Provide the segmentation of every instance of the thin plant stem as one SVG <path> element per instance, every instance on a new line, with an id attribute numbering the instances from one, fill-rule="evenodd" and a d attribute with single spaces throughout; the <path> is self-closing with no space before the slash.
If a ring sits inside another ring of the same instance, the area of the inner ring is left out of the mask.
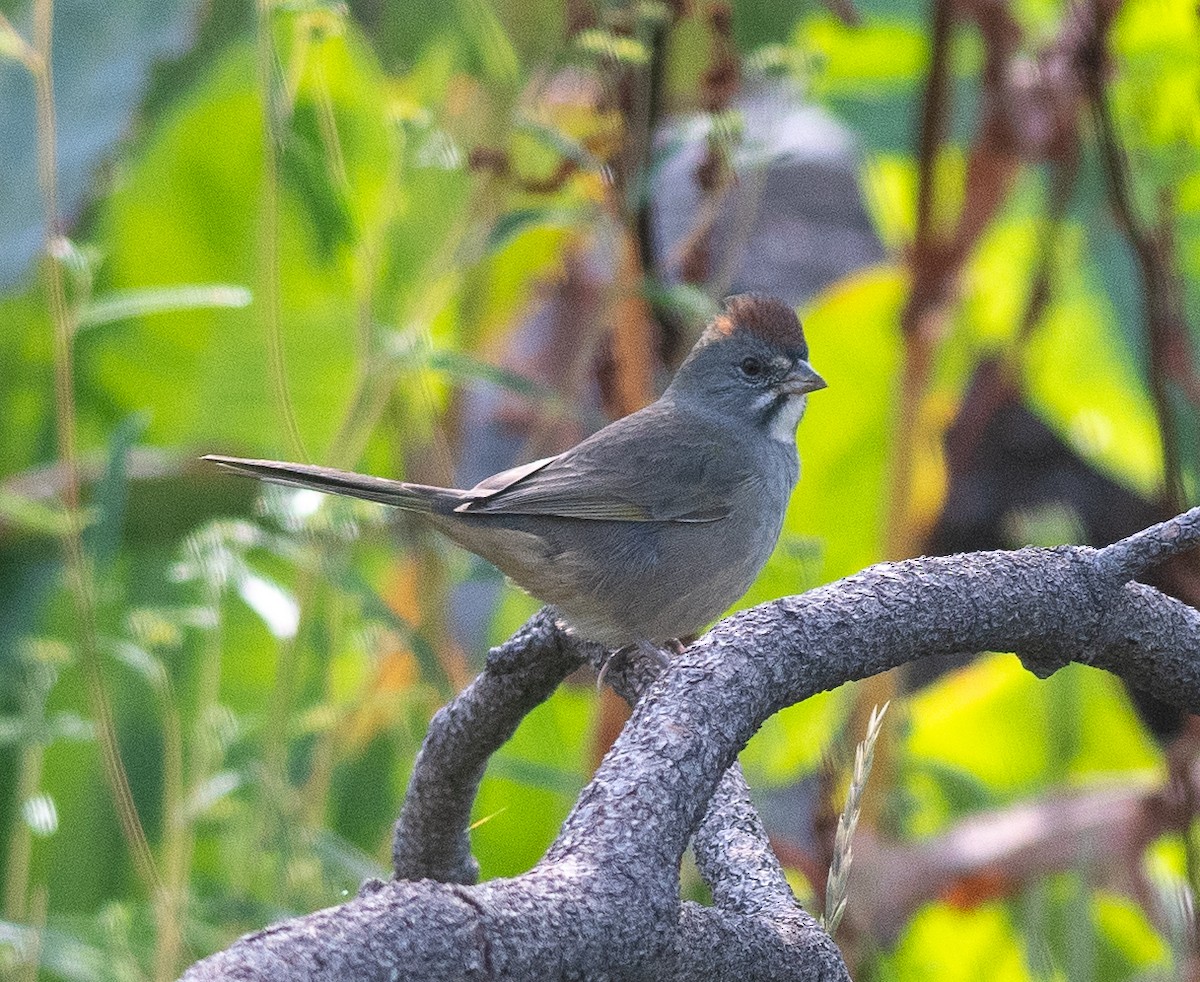
<path id="1" fill-rule="evenodd" d="M 22 805 L 35 794 L 40 783 L 45 749 L 43 741 L 39 738 L 23 743 L 20 760 L 16 794 L 17 807 L 14 814 L 7 855 L 4 897 L 4 918 L 13 923 L 23 923 L 27 913 L 27 899 L 32 847 L 32 834 L 22 814 Z M 44 713 L 44 699 L 39 701 Z"/>
<path id="2" fill-rule="evenodd" d="M 384 253 L 384 244 L 391 230 L 397 210 L 401 182 L 402 160 L 406 145 L 402 129 L 394 125 L 388 129 L 388 157 L 382 193 L 375 221 L 365 229 L 357 252 L 355 267 L 357 275 L 355 289 L 357 364 L 356 390 L 361 390 L 368 382 L 373 369 L 374 359 L 373 341 L 374 329 L 375 286 L 380 270 Z M 335 453 L 337 448 L 333 446 L 330 453 Z"/>
<path id="3" fill-rule="evenodd" d="M 940 305 L 920 293 L 928 289 L 924 281 L 944 236 L 935 223 L 938 161 L 947 128 L 953 81 L 949 62 L 953 29 L 953 16 L 951 0 L 932 0 L 931 23 L 932 45 L 931 66 L 927 75 L 918 139 L 918 183 L 916 228 L 910 256 L 911 277 L 910 294 L 900 320 L 904 344 L 904 361 L 889 445 L 885 525 L 885 559 L 900 559 L 914 554 L 916 550 L 909 513 L 911 504 L 914 454 L 920 423 L 920 409 L 927 390 L 945 312 Z"/>
<path id="4" fill-rule="evenodd" d="M 315 735 L 309 774 L 304 786 L 303 801 L 306 823 L 310 827 L 317 828 L 321 826 L 327 805 L 335 763 L 336 737 L 340 727 L 332 723 L 322 728 Z M 342 638 L 346 619 L 344 605 L 336 590 L 330 590 L 326 598 L 326 634 L 328 645 L 323 664 L 321 701 L 324 706 L 331 706 L 334 690 L 334 654 Z M 332 557 L 329 561 L 341 561 Z"/>
<path id="5" fill-rule="evenodd" d="M 194 801 L 203 784 L 211 775 L 220 760 L 221 749 L 215 727 L 221 685 L 223 639 L 220 588 L 209 585 L 205 606 L 214 613 L 217 622 L 204 634 L 205 640 L 201 656 L 201 666 L 197 689 L 197 699 L 190 742 L 191 751 L 188 763 L 186 788 L 189 801 Z M 189 821 L 186 826 L 194 839 L 195 809 L 188 808 Z M 188 858 L 190 864 L 191 847 L 189 843 Z"/>
<path id="6" fill-rule="evenodd" d="M 331 446 L 334 466 L 344 463 L 348 465 L 359 457 L 372 430 L 384 413 L 398 381 L 409 366 L 391 363 L 381 356 L 364 375 L 358 389 L 354 395 Z M 465 264 L 460 261 L 462 255 L 483 248 L 483 242 L 471 239 L 474 208 L 468 208 L 462 218 L 454 224 L 437 250 L 424 267 L 418 282 L 427 284 L 406 306 L 401 322 L 411 325 L 424 325 L 452 295 L 461 273 L 446 273 L 445 270 L 461 270 Z"/>
<path id="7" fill-rule="evenodd" d="M 72 326 L 69 321 L 62 267 L 55 257 L 59 250 L 56 157 L 56 116 L 51 59 L 53 12 L 53 0 L 37 0 L 35 5 L 34 46 L 35 58 L 31 64 L 35 89 L 37 121 L 37 166 L 39 186 L 42 195 L 45 230 L 45 255 L 44 264 L 54 335 L 56 408 L 58 412 L 58 442 L 65 475 L 64 495 L 72 534 L 66 538 L 69 553 L 80 545 L 79 526 L 79 481 L 75 437 L 75 412 L 73 382 Z"/>
<path id="8" fill-rule="evenodd" d="M 337 124 L 333 101 L 323 62 L 323 52 L 317 49 L 312 60 L 312 69 L 317 97 L 318 122 L 324 153 L 326 166 L 338 188 L 343 193 L 349 195 L 350 185 L 342 146 Z"/>
<path id="9" fill-rule="evenodd" d="M 1172 403 L 1168 380 L 1195 374 L 1180 281 L 1171 261 L 1172 249 L 1170 227 L 1164 220 L 1157 229 L 1138 215 L 1129 151 L 1122 139 L 1111 102 L 1104 61 L 1114 9 L 1096 0 L 1092 1 L 1093 59 L 1085 76 L 1105 176 L 1107 196 L 1118 223 L 1136 258 L 1141 276 L 1144 331 L 1149 350 L 1147 383 L 1156 412 L 1163 462 L 1163 507 L 1178 512 L 1187 507 L 1178 410 Z M 1194 896 L 1200 896 L 1200 848 L 1194 835 L 1196 797 L 1188 790 L 1185 795 L 1181 835 L 1184 846 L 1185 878 Z M 1197 958 L 1200 939 L 1193 910 L 1192 957 Z M 1187 370 L 1172 372 L 1171 361 L 1187 362 Z"/>
<path id="10" fill-rule="evenodd" d="M 80 483 L 76 436 L 76 412 L 73 387 L 73 323 L 67 303 L 63 270 L 57 256 L 61 251 L 57 197 L 56 130 L 51 54 L 52 50 L 54 0 L 37 0 L 34 9 L 34 58 L 29 62 L 35 86 L 38 177 L 43 206 L 45 231 L 44 269 L 54 336 L 54 369 L 58 448 L 65 478 L 64 496 L 69 527 L 64 539 L 67 578 L 73 599 L 78 630 L 78 643 L 105 776 L 113 796 L 120 824 L 143 888 L 153 896 L 158 880 L 154 862 L 119 753 L 111 708 L 105 691 L 96 634 L 93 586 L 85 557 L 80 516 Z"/>
<path id="11" fill-rule="evenodd" d="M 1187 332 L 1177 278 L 1164 249 L 1163 232 L 1154 230 L 1141 221 L 1137 213 L 1128 153 L 1119 133 L 1110 102 L 1109 90 L 1100 70 L 1088 72 L 1087 78 L 1109 199 L 1118 223 L 1137 259 L 1142 282 L 1145 333 L 1150 351 L 1150 363 L 1147 381 L 1158 421 L 1164 472 L 1164 508 L 1177 513 L 1187 508 L 1179 434 L 1179 421 L 1168 390 L 1170 349 L 1173 331 L 1186 338 Z M 1109 18 L 1097 9 L 1097 46 L 1105 43 Z"/>
<path id="12" fill-rule="evenodd" d="M 43 935 L 48 909 L 48 891 L 45 885 L 40 885 L 33 891 L 28 914 L 28 925 L 32 932 L 33 941 L 24 963 L 24 969 L 19 978 L 28 982 L 37 982 L 43 942 Z"/>
<path id="13" fill-rule="evenodd" d="M 321 582 L 318 570 L 303 566 L 297 576 L 296 599 L 301 618 L 294 636 L 281 641 L 272 690 L 268 703 L 263 751 L 263 769 L 261 777 L 262 805 L 260 812 L 259 841 L 265 844 L 271 841 L 278 842 L 281 855 L 278 870 L 284 871 L 288 864 L 293 841 L 294 815 L 298 805 L 290 777 L 288 764 L 289 748 L 301 661 L 301 640 L 307 632 Z M 280 881 L 278 887 L 281 897 L 285 882 Z"/>
<path id="14" fill-rule="evenodd" d="M 274 0 L 257 0 L 256 75 L 262 104 L 261 137 L 264 169 L 259 218 L 258 279 L 269 367 L 276 407 L 287 433 L 293 454 L 304 462 L 310 460 L 302 439 L 288 385 L 282 331 L 279 231 L 280 213 L 276 128 L 282 116 L 273 29 Z M 278 647 L 278 660 L 267 712 L 267 729 L 264 737 L 260 842 L 266 842 L 284 823 L 278 820 L 281 809 L 288 810 L 287 752 L 298 659 L 298 641 L 313 592 L 314 576 L 302 571 L 297 592 L 303 619 L 296 636 L 282 641 Z M 284 852 L 288 841 L 283 838 Z"/>
<path id="15" fill-rule="evenodd" d="M 275 401 L 294 454 L 304 461 L 309 460 L 302 438 L 288 387 L 282 332 L 280 295 L 278 158 L 275 133 L 278 111 L 274 42 L 272 24 L 273 0 L 257 0 L 257 30 L 256 61 L 258 85 L 262 102 L 262 145 L 264 170 L 259 220 L 259 289 L 268 353 L 269 369 L 275 396 Z"/>
<path id="16" fill-rule="evenodd" d="M 178 707 L 170 685 L 165 680 L 159 691 L 163 717 L 164 757 L 163 778 L 163 814 L 164 820 L 162 854 L 164 880 L 159 892 L 159 901 L 155 906 L 158 934 L 153 977 L 156 982 L 166 982 L 177 977 L 186 905 L 187 866 L 191 859 L 186 853 L 186 807 L 183 774 L 182 728 Z"/>
<path id="17" fill-rule="evenodd" d="M 217 739 L 211 729 L 218 701 L 221 672 L 220 588 L 207 584 L 206 608 L 214 613 L 218 623 L 205 633 L 195 707 L 186 759 L 183 748 L 183 726 L 177 703 L 168 687 L 162 694 L 164 721 L 164 868 L 163 903 L 159 906 L 160 930 L 154 968 L 156 981 L 177 978 L 181 953 L 186 944 L 185 931 L 190 890 L 190 874 L 195 845 L 197 814 L 194 804 L 217 759 Z"/>

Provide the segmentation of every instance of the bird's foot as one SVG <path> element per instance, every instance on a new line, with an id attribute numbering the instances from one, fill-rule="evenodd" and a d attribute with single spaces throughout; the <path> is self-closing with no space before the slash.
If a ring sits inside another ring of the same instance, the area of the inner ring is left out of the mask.
<path id="1" fill-rule="evenodd" d="M 629 652 L 637 646 L 632 644 L 623 646 L 608 653 L 604 658 L 597 674 L 596 685 L 597 694 L 603 691 L 606 678 L 611 667 L 628 656 Z"/>
<path id="2" fill-rule="evenodd" d="M 654 661 L 660 672 L 669 667 L 671 655 L 648 640 L 642 639 L 636 642 L 620 647 L 609 654 L 603 662 L 597 675 L 597 692 L 602 691 L 606 677 L 611 667 L 630 657 L 635 651 L 639 651 Z M 676 639 L 669 639 L 665 646 L 673 655 L 683 652 L 683 645 Z"/>

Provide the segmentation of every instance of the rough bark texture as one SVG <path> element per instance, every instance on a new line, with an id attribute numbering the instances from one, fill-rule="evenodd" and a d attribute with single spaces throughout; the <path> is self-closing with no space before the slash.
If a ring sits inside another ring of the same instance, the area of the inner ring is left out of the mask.
<path id="1" fill-rule="evenodd" d="M 553 693 L 559 683 L 589 657 L 597 658 L 603 651 L 597 646 L 578 643 L 557 628 L 551 610 L 542 609 L 506 643 L 490 652 L 485 670 L 459 696 L 435 714 L 416 760 L 393 839 L 393 867 L 397 880 L 429 879 L 468 884 L 476 882 L 479 866 L 471 853 L 468 832 L 471 811 L 488 758 L 513 735 L 524 716 Z"/>
<path id="2" fill-rule="evenodd" d="M 841 958 L 829 937 L 795 904 L 734 766 L 737 752 L 769 715 L 805 697 L 922 657 L 971 650 L 1014 651 L 1041 676 L 1073 660 L 1107 669 L 1181 707 L 1200 712 L 1200 612 L 1131 579 L 1147 567 L 1200 541 L 1200 509 L 1102 550 L 1074 547 L 969 554 L 878 565 L 846 580 L 731 616 L 690 647 L 659 678 L 638 658 L 609 672 L 617 690 L 632 699 L 645 690 L 621 736 L 601 764 L 545 858 L 526 875 L 467 887 L 475 872 L 464 829 L 483 763 L 529 709 L 575 665 L 597 653 L 563 635 L 544 611 L 490 659 L 483 676 L 435 718 L 397 828 L 395 863 L 402 877 L 434 876 L 442 880 L 371 882 L 351 902 L 268 928 L 193 966 L 187 980 L 561 979 L 846 979 Z M 713 889 L 714 907 L 679 902 L 680 859 L 694 832 L 697 863 Z"/>

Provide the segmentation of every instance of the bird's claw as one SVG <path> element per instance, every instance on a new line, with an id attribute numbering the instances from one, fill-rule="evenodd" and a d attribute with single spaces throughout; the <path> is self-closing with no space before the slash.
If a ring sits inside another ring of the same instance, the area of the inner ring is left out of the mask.
<path id="1" fill-rule="evenodd" d="M 620 659 L 626 659 L 635 651 L 640 651 L 652 659 L 660 671 L 664 671 L 669 667 L 672 654 L 679 655 L 685 648 L 678 639 L 669 639 L 665 645 L 666 650 L 647 640 L 641 640 L 621 647 L 611 652 L 604 660 L 598 672 L 596 686 L 598 692 L 602 691 L 609 669 Z"/>

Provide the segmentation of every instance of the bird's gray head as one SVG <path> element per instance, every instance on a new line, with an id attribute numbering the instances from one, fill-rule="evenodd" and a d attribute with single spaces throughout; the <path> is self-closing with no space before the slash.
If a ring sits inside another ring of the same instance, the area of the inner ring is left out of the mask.
<path id="1" fill-rule="evenodd" d="M 791 307 L 776 299 L 752 293 L 727 298 L 720 313 L 712 320 L 674 378 L 667 392 L 679 403 L 689 402 L 702 410 L 741 420 L 748 426 L 782 441 L 791 442 L 806 405 L 807 394 L 827 385 L 808 363 L 808 346 L 799 320 Z"/>

